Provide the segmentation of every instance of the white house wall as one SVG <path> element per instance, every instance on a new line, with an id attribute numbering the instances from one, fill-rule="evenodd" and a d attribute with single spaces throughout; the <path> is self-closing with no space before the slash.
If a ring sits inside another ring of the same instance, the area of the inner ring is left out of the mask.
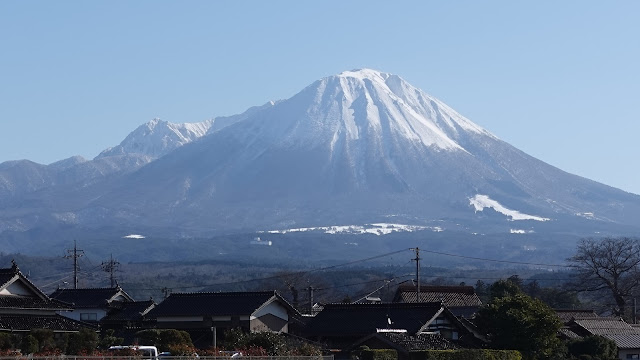
<path id="1" fill-rule="evenodd" d="M 106 311 L 102 309 L 92 308 L 94 309 L 88 308 L 76 309 L 72 311 L 65 311 L 57 312 L 61 315 L 74 320 L 81 321 L 87 321 L 85 320 L 81 320 L 81 314 L 96 314 L 96 321 L 100 321 L 104 317 L 107 315 Z"/>
<path id="2" fill-rule="evenodd" d="M 253 319 L 259 318 L 265 315 L 270 314 L 279 318 L 283 320 L 288 321 L 289 319 L 287 309 L 277 301 L 274 298 L 271 302 L 264 306 L 259 309 L 251 315 L 250 320 L 255 320 Z"/>
<path id="3" fill-rule="evenodd" d="M 15 281 L 7 287 L 1 291 L 0 290 L 0 295 L 29 296 L 34 297 L 38 297 L 31 289 L 23 284 L 23 283 L 19 281 Z"/>

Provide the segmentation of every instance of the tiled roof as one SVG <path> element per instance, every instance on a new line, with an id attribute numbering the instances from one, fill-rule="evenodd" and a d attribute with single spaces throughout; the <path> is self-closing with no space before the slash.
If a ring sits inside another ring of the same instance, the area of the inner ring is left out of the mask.
<path id="1" fill-rule="evenodd" d="M 31 296 L 19 295 L 0 295 L 0 308 L 9 309 L 36 309 L 40 310 L 44 309 L 49 310 L 56 310 L 69 309 L 68 305 L 58 301 L 49 298 L 32 283 L 20 272 L 18 267 L 14 262 L 12 268 L 0 268 L 0 287 L 7 286 L 10 281 L 16 276 L 19 278 L 14 281 L 23 283 L 32 291 Z"/>
<path id="2" fill-rule="evenodd" d="M 427 334 L 411 335 L 396 333 L 378 333 L 377 335 L 385 338 L 389 341 L 408 351 L 423 350 L 444 350 L 457 349 L 457 346 L 441 336 L 440 334 Z"/>
<path id="3" fill-rule="evenodd" d="M 607 334 L 603 335 L 603 336 L 616 342 L 617 347 L 621 349 L 640 349 L 640 334 Z"/>
<path id="4" fill-rule="evenodd" d="M 439 303 L 398 303 L 354 304 L 327 304 L 322 311 L 309 321 L 308 332 L 310 336 L 366 336 L 373 333 L 378 329 L 390 328 L 407 330 L 408 334 L 414 334 L 440 311 L 443 306 Z"/>
<path id="5" fill-rule="evenodd" d="M 47 300 L 34 297 L 18 296 L 0 296 L 0 308 L 21 309 L 52 309 L 54 310 L 67 309 L 71 308 L 66 304 L 60 303 L 59 301 Z"/>
<path id="6" fill-rule="evenodd" d="M 120 292 L 124 293 L 125 296 L 130 298 L 119 286 L 114 288 L 92 288 L 70 289 L 58 289 L 50 295 L 50 297 L 73 305 L 77 308 L 99 308 L 107 306 L 109 300 Z"/>
<path id="7" fill-rule="evenodd" d="M 598 317 L 600 318 L 584 319 L 578 319 L 574 320 L 575 323 L 589 332 L 594 335 L 612 335 L 635 334 L 640 335 L 640 332 L 627 323 L 617 318 L 612 318 Z"/>
<path id="8" fill-rule="evenodd" d="M 480 308 L 480 306 L 456 306 L 452 307 L 447 307 L 456 317 L 469 319 L 473 317 L 478 311 Z"/>
<path id="9" fill-rule="evenodd" d="M 564 327 L 559 329 L 560 334 L 564 335 L 566 338 L 571 339 L 579 338 L 580 336 L 567 327 Z"/>
<path id="10" fill-rule="evenodd" d="M 567 309 L 554 309 L 557 315 L 564 324 L 568 324 L 570 322 L 575 319 L 595 318 L 599 317 L 594 310 Z"/>
<path id="11" fill-rule="evenodd" d="M 142 320 L 143 315 L 149 311 L 155 306 L 155 302 L 152 300 L 148 300 L 146 301 L 142 301 L 124 302 L 119 305 L 116 309 L 111 310 L 107 316 L 101 320 L 101 322 L 116 321 L 137 321 Z"/>
<path id="12" fill-rule="evenodd" d="M 35 315 L 0 315 L 0 330 L 26 331 L 39 328 L 50 329 L 56 331 L 78 331 L 82 328 L 95 328 L 91 325 L 77 321 L 58 315 L 39 316 Z"/>
<path id="13" fill-rule="evenodd" d="M 27 285 L 33 292 L 35 296 L 44 299 L 48 299 L 47 295 L 45 294 L 37 287 L 25 276 L 21 273 L 16 263 L 12 261 L 13 263 L 12 268 L 0 268 L 0 287 L 6 286 L 8 282 L 10 282 L 17 274 L 19 278 L 15 281 L 21 281 Z"/>
<path id="14" fill-rule="evenodd" d="M 165 316 L 231 316 L 250 315 L 266 302 L 274 296 L 277 296 L 281 301 L 289 306 L 287 302 L 283 299 L 274 291 L 263 291 L 261 292 L 223 292 L 215 293 L 211 292 L 195 293 L 172 293 L 170 296 L 148 313 L 147 317 L 151 318 Z"/>
<path id="15" fill-rule="evenodd" d="M 438 302 L 442 301 L 448 308 L 457 307 L 482 306 L 482 303 L 472 286 L 421 286 L 420 293 L 419 302 Z M 417 288 L 412 285 L 400 285 L 397 290 L 394 298 L 394 302 L 416 302 L 416 294 Z"/>

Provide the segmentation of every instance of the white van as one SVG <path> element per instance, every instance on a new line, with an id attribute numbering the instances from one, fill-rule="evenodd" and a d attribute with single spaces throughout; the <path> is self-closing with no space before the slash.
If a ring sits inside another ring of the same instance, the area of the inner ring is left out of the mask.
<path id="1" fill-rule="evenodd" d="M 108 351 L 113 351 L 131 349 L 141 354 L 142 355 L 141 360 L 143 359 L 158 360 L 158 351 L 157 347 L 153 346 L 144 346 L 132 345 L 130 346 L 113 346 L 109 347 Z"/>

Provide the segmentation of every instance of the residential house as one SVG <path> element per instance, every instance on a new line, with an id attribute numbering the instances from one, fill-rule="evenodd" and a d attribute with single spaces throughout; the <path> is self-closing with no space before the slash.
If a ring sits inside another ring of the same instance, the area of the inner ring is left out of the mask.
<path id="1" fill-rule="evenodd" d="M 155 326 L 154 322 L 147 319 L 146 315 L 156 306 L 155 300 L 151 299 L 144 301 L 112 302 L 112 308 L 107 315 L 100 320 L 100 324 L 101 330 L 113 330 L 115 335 L 124 339 L 124 344 L 132 344 L 136 342 L 136 332 Z"/>
<path id="2" fill-rule="evenodd" d="M 398 303 L 433 302 L 442 302 L 451 312 L 460 317 L 471 318 L 479 309 L 483 304 L 472 286 L 429 286 L 421 285 L 419 297 L 417 291 L 417 286 L 411 285 L 400 285 L 396 291 L 395 295 L 392 301 Z"/>
<path id="3" fill-rule="evenodd" d="M 262 291 L 260 292 L 214 292 L 192 293 L 172 293 L 145 316 L 150 319 L 155 320 L 156 328 L 170 328 L 184 330 L 190 333 L 192 340 L 197 347 L 209 347 L 224 337 L 224 331 L 235 328 L 240 328 L 245 331 L 250 332 L 268 331 L 288 333 L 290 321 L 295 317 L 300 317 L 298 311 L 294 308 L 281 296 L 275 291 Z"/>
<path id="4" fill-rule="evenodd" d="M 112 303 L 112 308 L 106 316 L 101 319 L 100 323 L 102 328 L 107 329 L 121 330 L 122 329 L 143 329 L 147 323 L 145 316 L 157 305 L 153 299 L 144 301 L 131 301 Z"/>
<path id="5" fill-rule="evenodd" d="M 60 314 L 72 319 L 93 323 L 97 323 L 108 314 L 111 310 L 119 307 L 122 302 L 129 302 L 135 300 L 130 296 L 119 286 L 108 288 L 91 288 L 69 289 L 66 288 L 58 289 L 50 295 L 51 298 L 71 304 L 73 311 L 69 312 L 61 312 Z"/>
<path id="6" fill-rule="evenodd" d="M 440 302 L 421 303 L 368 303 L 326 304 L 322 310 L 314 317 L 308 320 L 304 335 L 311 340 L 323 343 L 330 349 L 341 350 L 349 349 L 352 345 L 371 335 L 386 332 L 402 333 L 410 336 L 415 336 L 423 334 L 437 334 L 459 346 L 466 347 L 480 347 L 485 339 L 468 323 L 462 322 L 445 306 Z"/>
<path id="7" fill-rule="evenodd" d="M 57 313 L 73 310 L 68 304 L 50 298 L 39 289 L 26 277 L 22 273 L 14 261 L 11 268 L 0 268 L 0 332 L 26 333 L 33 329 L 51 329 L 56 337 L 64 333 L 78 332 L 81 328 L 94 328 L 90 325 L 61 316 Z"/>
<path id="8" fill-rule="evenodd" d="M 619 318 L 603 317 L 590 317 L 588 318 L 575 318 L 568 323 L 567 327 L 570 331 L 570 334 L 574 334 L 578 337 L 583 337 L 593 335 L 599 335 L 614 341 L 618 348 L 618 359 L 640 359 L 640 332 L 634 327 Z M 561 333 L 569 338 L 566 333 Z"/>
<path id="9" fill-rule="evenodd" d="M 559 331 L 560 337 L 566 340 L 582 337 L 571 330 L 570 326 L 574 320 L 578 319 L 582 319 L 597 318 L 599 317 L 594 310 L 572 309 L 554 309 L 558 317 L 562 322 L 563 325 Z"/>

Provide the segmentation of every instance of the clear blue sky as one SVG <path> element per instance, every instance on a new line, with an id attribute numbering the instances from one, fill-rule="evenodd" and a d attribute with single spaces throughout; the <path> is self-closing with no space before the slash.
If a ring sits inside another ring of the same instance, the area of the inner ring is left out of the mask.
<path id="1" fill-rule="evenodd" d="M 235 114 L 273 99 L 288 98 L 315 80 L 350 69 L 367 67 L 398 74 L 518 148 L 561 169 L 640 194 L 639 140 L 640 128 L 640 1 L 369 1 L 44 1 L 0 1 L 0 160 L 28 159 L 45 164 L 77 154 L 91 159 L 107 147 L 116 145 L 133 129 L 156 116 L 171 122 L 198 122 L 215 116 Z"/>

